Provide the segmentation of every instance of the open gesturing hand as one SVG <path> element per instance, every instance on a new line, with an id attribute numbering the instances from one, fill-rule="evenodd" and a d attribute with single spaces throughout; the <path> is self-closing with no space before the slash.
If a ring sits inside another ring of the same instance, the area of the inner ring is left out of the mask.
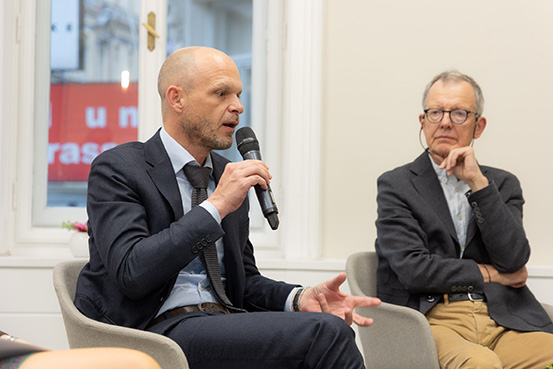
<path id="1" fill-rule="evenodd" d="M 382 302 L 378 298 L 362 296 L 355 296 L 342 293 L 339 289 L 346 279 L 346 273 L 341 273 L 332 279 L 315 286 L 311 287 L 304 291 L 299 302 L 300 311 L 319 312 L 323 312 L 332 314 L 342 318 L 350 325 L 354 323 L 361 326 L 370 326 L 374 321 L 370 318 L 363 317 L 354 312 L 354 307 L 369 306 L 378 306 Z"/>

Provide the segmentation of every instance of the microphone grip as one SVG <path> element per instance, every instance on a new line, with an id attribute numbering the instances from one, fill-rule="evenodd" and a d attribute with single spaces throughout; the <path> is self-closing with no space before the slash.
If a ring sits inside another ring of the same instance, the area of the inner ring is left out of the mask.
<path id="1" fill-rule="evenodd" d="M 274 197 L 273 193 L 270 186 L 265 190 L 259 185 L 255 185 L 254 188 L 264 216 L 273 230 L 277 229 L 279 224 L 278 211 Z"/>
<path id="2" fill-rule="evenodd" d="M 259 185 L 255 185 L 254 188 L 264 216 L 267 220 L 272 230 L 276 230 L 279 225 L 278 210 L 274 196 L 270 186 L 265 190 Z M 244 160 L 262 160 L 260 151 L 256 150 L 250 150 L 242 155 Z"/>

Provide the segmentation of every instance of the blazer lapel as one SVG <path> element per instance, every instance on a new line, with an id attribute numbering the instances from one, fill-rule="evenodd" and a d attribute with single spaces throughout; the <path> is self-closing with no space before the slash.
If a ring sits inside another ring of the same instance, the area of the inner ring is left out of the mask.
<path id="1" fill-rule="evenodd" d="M 472 216 L 471 220 L 468 225 L 467 232 L 466 245 L 467 249 L 470 244 L 470 243 L 477 233 L 478 229 L 478 227 L 476 223 L 476 220 Z M 487 170 L 484 168 L 480 167 L 481 170 L 483 174 L 487 177 Z"/>
<path id="2" fill-rule="evenodd" d="M 180 193 L 170 159 L 166 152 L 161 140 L 158 129 L 158 132 L 144 144 L 145 149 L 145 160 L 151 167 L 147 170 L 151 179 L 162 195 L 169 202 L 174 214 L 174 219 L 179 219 L 184 215 Z"/>
<path id="3" fill-rule="evenodd" d="M 224 169 L 227 163 L 226 159 L 214 153 L 211 153 L 212 160 L 213 166 L 213 173 L 216 185 L 217 185 L 224 171 Z M 230 212 L 221 222 L 221 226 L 225 232 L 223 237 L 223 241 L 225 246 L 225 259 L 229 250 L 228 246 L 234 243 L 229 238 L 229 234 L 232 233 L 227 231 L 230 224 L 233 218 L 234 214 Z"/>
<path id="4" fill-rule="evenodd" d="M 436 214 L 457 244 L 459 244 L 456 232 L 443 191 L 433 167 L 428 156 L 427 150 L 414 161 L 411 166 L 411 171 L 414 175 L 412 178 L 412 183 L 421 196 L 425 199 L 429 206 L 434 210 Z"/>
<path id="5" fill-rule="evenodd" d="M 240 282 L 245 280 L 244 263 L 242 255 L 242 249 L 239 243 L 239 219 L 238 210 L 229 214 L 222 220 L 221 225 L 224 231 L 223 239 L 224 247 L 224 261 L 226 272 L 227 281 L 226 286 L 226 294 L 237 307 L 242 307 L 242 299 L 245 287 L 244 283 Z M 228 162 L 224 157 L 212 152 L 211 154 L 213 165 L 213 174 L 217 185 Z"/>

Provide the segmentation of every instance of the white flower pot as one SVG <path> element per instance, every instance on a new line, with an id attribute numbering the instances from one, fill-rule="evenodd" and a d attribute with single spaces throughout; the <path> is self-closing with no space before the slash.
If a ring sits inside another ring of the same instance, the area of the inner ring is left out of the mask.
<path id="1" fill-rule="evenodd" d="M 73 255 L 78 258 L 89 258 L 88 235 L 86 232 L 73 232 L 70 238 L 69 244 L 70 250 Z"/>

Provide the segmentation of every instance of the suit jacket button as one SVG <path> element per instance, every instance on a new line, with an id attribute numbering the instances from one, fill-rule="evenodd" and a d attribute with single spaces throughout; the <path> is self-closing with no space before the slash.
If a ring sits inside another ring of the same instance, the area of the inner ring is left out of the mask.
<path id="1" fill-rule="evenodd" d="M 473 290 L 475 288 L 472 286 L 468 286 L 467 289 L 469 292 Z"/>
<path id="2" fill-rule="evenodd" d="M 426 302 L 434 302 L 435 300 L 436 299 L 432 296 L 427 296 L 426 300 L 428 301 Z"/>
<path id="3" fill-rule="evenodd" d="M 196 245 L 195 244 L 192 248 L 192 252 L 195 254 L 198 253 L 199 250 L 198 249 Z"/>
<path id="4" fill-rule="evenodd" d="M 208 243 L 206 239 L 205 238 L 201 240 L 201 243 L 204 247 L 207 246 Z"/>
<path id="5" fill-rule="evenodd" d="M 212 243 L 212 241 L 213 241 L 211 236 L 209 235 L 208 234 L 205 238 L 205 239 L 208 243 Z"/>
<path id="6" fill-rule="evenodd" d="M 198 250 L 202 250 L 203 248 L 203 243 L 198 242 L 196 245 L 196 247 Z"/>
<path id="7" fill-rule="evenodd" d="M 457 291 L 457 287 L 456 286 L 452 286 L 451 289 L 452 292 L 456 292 Z"/>

